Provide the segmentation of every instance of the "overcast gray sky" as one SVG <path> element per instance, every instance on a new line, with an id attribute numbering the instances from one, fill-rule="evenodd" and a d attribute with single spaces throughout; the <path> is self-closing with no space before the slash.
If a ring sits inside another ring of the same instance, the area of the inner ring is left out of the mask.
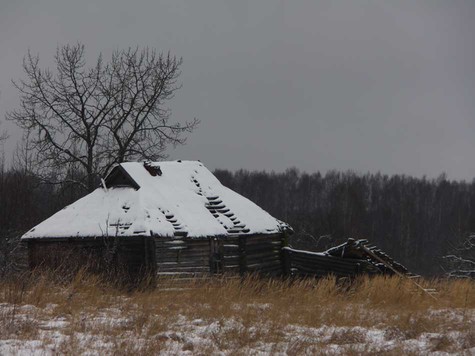
<path id="1" fill-rule="evenodd" d="M 168 152 L 173 159 L 200 159 L 210 168 L 283 170 L 292 166 L 309 172 L 333 169 L 407 174 L 434 177 L 445 171 L 451 179 L 472 179 L 475 175 L 475 1 L 397 0 L 353 1 L 218 0 L 214 1 L 156 0 L 0 0 L 0 117 L 11 136 L 5 147 L 7 156 L 11 154 L 20 133 L 13 124 L 4 122 L 4 113 L 18 105 L 18 96 L 9 80 L 22 76 L 21 61 L 28 48 L 39 53 L 44 65 L 51 66 L 53 53 L 58 45 L 80 41 L 84 43 L 89 57 L 93 58 L 101 51 L 108 55 L 113 49 L 131 46 L 148 46 L 183 57 L 182 88 L 170 104 L 175 120 L 200 119 L 202 124 L 189 138 L 187 145 Z"/>

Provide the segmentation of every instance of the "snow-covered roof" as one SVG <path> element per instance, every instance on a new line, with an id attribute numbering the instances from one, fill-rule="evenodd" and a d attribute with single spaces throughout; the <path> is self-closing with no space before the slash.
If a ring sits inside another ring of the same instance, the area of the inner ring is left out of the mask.
<path id="1" fill-rule="evenodd" d="M 115 236 L 186 236 L 193 237 L 228 236 L 244 234 L 270 234 L 280 232 L 288 226 L 275 218 L 246 198 L 223 186 L 213 174 L 198 161 L 174 161 L 144 164 L 143 162 L 129 162 L 118 165 L 105 179 L 107 188 L 101 187 L 58 212 L 23 235 L 22 239 Z"/>

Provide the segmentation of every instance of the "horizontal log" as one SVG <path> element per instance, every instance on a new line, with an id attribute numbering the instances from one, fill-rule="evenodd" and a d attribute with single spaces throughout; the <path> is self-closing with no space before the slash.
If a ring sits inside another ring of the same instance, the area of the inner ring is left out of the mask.
<path id="1" fill-rule="evenodd" d="M 169 261 L 178 260 L 209 260 L 209 255 L 207 254 L 195 254 L 191 255 L 179 254 L 157 254 L 156 257 L 157 260 L 171 260 Z"/>
<path id="2" fill-rule="evenodd" d="M 208 254 L 192 254 L 188 255 L 181 253 L 174 253 L 176 254 L 170 253 L 166 253 L 168 254 L 156 254 L 156 259 L 159 260 L 161 259 L 166 260 L 173 260 L 177 259 L 182 260 L 186 260 L 191 259 L 191 260 L 195 259 L 200 260 L 198 259 L 206 260 L 210 259 Z"/>
<path id="3" fill-rule="evenodd" d="M 199 246 L 192 246 L 184 244 L 182 245 L 176 245 L 160 246 L 156 247 L 157 252 L 158 251 L 175 250 L 179 249 L 193 251 L 209 251 L 210 247 L 205 245 Z"/>
<path id="4" fill-rule="evenodd" d="M 269 234 L 251 235 L 247 235 L 246 237 L 247 241 L 269 240 L 281 240 L 283 236 L 281 233 L 272 233 L 274 234 Z"/>
<path id="5" fill-rule="evenodd" d="M 210 270 L 209 266 L 200 266 L 196 267 L 163 267 L 156 269 L 160 272 L 170 271 L 183 272 L 201 272 L 208 271 Z"/>
<path id="6" fill-rule="evenodd" d="M 318 266 L 324 268 L 332 268 L 348 270 L 357 270 L 357 265 L 351 265 L 343 264 L 336 262 L 337 263 L 330 261 L 311 261 L 310 263 L 306 260 L 295 259 L 291 260 L 291 265 L 298 264 L 305 265 L 310 267 L 314 266 Z"/>
<path id="7" fill-rule="evenodd" d="M 190 249 L 203 249 L 208 248 L 209 250 L 209 243 L 203 244 L 194 244 L 186 242 L 182 242 L 184 243 L 173 243 L 159 244 L 155 244 L 156 248 L 164 248 L 177 247 L 181 247 L 185 246 Z"/>
<path id="8" fill-rule="evenodd" d="M 246 258 L 247 261 L 259 261 L 263 260 L 274 259 L 279 261 L 283 260 L 281 259 L 281 255 L 277 254 L 272 254 L 268 253 L 270 254 L 251 255 L 247 255 Z"/>
<path id="9" fill-rule="evenodd" d="M 278 253 L 281 253 L 281 248 L 275 246 L 257 245 L 250 248 L 249 246 L 246 247 L 245 252 L 247 254 L 258 254 L 264 252 L 270 251 Z"/>
<path id="10" fill-rule="evenodd" d="M 239 255 L 240 253 L 241 252 L 237 249 L 229 250 L 230 249 L 225 249 L 219 252 L 224 256 L 230 256 Z"/>
<path id="11" fill-rule="evenodd" d="M 257 257 L 251 258 L 247 258 L 246 261 L 249 264 L 264 263 L 271 262 L 273 261 L 277 263 L 281 263 L 281 258 L 280 260 L 279 256 L 266 256 L 268 257 L 263 257 L 255 258 Z"/>
<path id="12" fill-rule="evenodd" d="M 300 271 L 298 272 L 303 273 L 310 274 L 318 276 L 323 276 L 334 275 L 339 277 L 346 276 L 346 277 L 350 276 L 354 276 L 356 274 L 349 272 L 338 271 L 332 270 L 313 270 L 302 267 L 298 267 L 291 269 L 293 270 Z"/>
<path id="13" fill-rule="evenodd" d="M 168 280 L 176 278 L 180 279 L 185 278 L 191 279 L 203 277 L 209 277 L 211 273 L 207 272 L 157 272 L 156 274 L 159 279 L 158 282 L 159 284 L 161 280 Z"/>
<path id="14" fill-rule="evenodd" d="M 190 267 L 172 267 L 174 268 L 168 267 L 163 267 L 157 268 L 157 271 L 164 272 L 209 272 L 210 270 L 209 266 L 192 266 Z"/>
<path id="15" fill-rule="evenodd" d="M 199 253 L 208 253 L 208 255 L 210 251 L 209 247 L 197 249 L 197 248 L 192 249 L 187 246 L 183 246 L 181 247 L 177 246 L 175 247 L 171 247 L 164 249 L 155 249 L 156 253 L 166 253 L 167 251 L 172 252 L 176 252 L 181 251 L 179 252 L 183 254 L 186 253 L 190 254 Z"/>
<path id="16" fill-rule="evenodd" d="M 282 248 L 282 244 L 280 242 L 276 241 L 277 242 L 267 241 L 264 241 L 260 242 L 254 242 L 246 244 L 246 248 L 258 248 L 258 246 L 262 246 L 262 247 L 266 246 L 276 248 Z"/>
<path id="17" fill-rule="evenodd" d="M 223 259 L 225 260 L 228 259 L 239 258 L 241 257 L 237 254 L 232 254 L 234 255 L 229 254 L 227 255 L 223 255 Z"/>
<path id="18" fill-rule="evenodd" d="M 209 265 L 209 260 L 158 260 L 157 263 L 157 265 L 171 265 L 175 264 L 186 265 Z"/>
<path id="19" fill-rule="evenodd" d="M 205 264 L 209 264 L 209 258 L 196 258 L 192 259 L 188 258 L 166 258 L 168 259 L 162 258 L 157 258 L 156 261 L 158 263 L 185 263 L 191 264 L 196 263 Z"/>
<path id="20" fill-rule="evenodd" d="M 276 250 L 268 249 L 270 250 L 251 251 L 253 252 L 247 251 L 246 250 L 245 256 L 253 258 L 256 257 L 280 256 L 282 256 L 282 254 L 280 250 Z"/>
<path id="21" fill-rule="evenodd" d="M 210 252 L 209 248 L 203 249 L 189 249 L 187 248 L 179 250 L 171 248 L 172 249 L 155 250 L 158 252 L 156 253 L 178 252 L 183 255 L 186 254 L 186 255 L 205 254 L 209 254 Z"/>
<path id="22" fill-rule="evenodd" d="M 331 259 L 336 261 L 339 260 L 345 263 L 368 263 L 367 261 L 363 259 L 349 258 L 344 258 L 335 256 L 331 256 L 323 254 L 317 253 L 307 252 L 307 253 L 302 251 L 289 249 L 290 248 L 286 247 L 282 249 L 286 253 L 288 253 L 293 256 L 297 255 L 300 256 L 306 256 L 310 258 L 324 258 Z"/>
<path id="23" fill-rule="evenodd" d="M 209 247 L 210 241 L 208 240 L 204 240 L 196 241 L 188 239 L 176 239 L 172 240 L 164 241 L 157 242 L 156 240 L 155 245 L 158 247 L 178 246 L 182 246 L 185 245 L 190 247 L 191 248 L 199 248 L 200 246 L 204 246 Z"/>
<path id="24" fill-rule="evenodd" d="M 233 262 L 234 263 L 224 264 L 221 266 L 224 268 L 231 268 L 237 266 L 235 267 L 239 267 L 239 263 Z"/>
<path id="25" fill-rule="evenodd" d="M 176 238 L 172 238 L 164 240 L 160 240 L 156 241 L 156 243 L 171 244 L 182 244 L 190 242 L 185 238 L 182 238 L 178 237 Z"/>
<path id="26" fill-rule="evenodd" d="M 255 248 L 256 248 L 259 246 L 266 246 L 276 248 L 282 248 L 282 245 L 280 241 L 252 241 L 254 242 L 246 243 L 246 249 Z"/>
<path id="27" fill-rule="evenodd" d="M 256 270 L 265 268 L 271 266 L 275 266 L 279 265 L 279 262 L 275 262 L 273 261 L 271 262 L 264 263 L 250 264 L 246 264 L 246 268 L 249 270 Z"/>
<path id="28" fill-rule="evenodd" d="M 204 261 L 208 261 L 210 260 L 210 256 L 208 255 L 200 255 L 188 256 L 180 255 L 175 258 L 175 260 L 181 261 L 196 260 Z"/>
<path id="29" fill-rule="evenodd" d="M 221 246 L 225 249 L 235 249 L 239 248 L 239 246 L 236 242 L 236 244 L 224 244 Z"/>
<path id="30" fill-rule="evenodd" d="M 313 265 L 330 266 L 340 266 L 344 268 L 351 268 L 356 269 L 357 265 L 353 264 L 341 263 L 341 261 L 337 261 L 321 260 L 313 259 L 313 260 L 301 258 L 293 258 L 290 260 L 292 265 L 294 263 L 299 263 L 311 266 Z"/>
<path id="31" fill-rule="evenodd" d="M 156 272 L 159 273 L 163 275 L 165 273 L 178 273 L 176 274 L 182 273 L 186 273 L 190 276 L 191 275 L 195 276 L 198 275 L 210 274 L 212 273 L 208 270 L 183 270 L 181 271 L 160 271 Z"/>
<path id="32" fill-rule="evenodd" d="M 238 237 L 224 236 L 222 237 L 220 237 L 219 240 L 223 243 L 227 243 L 238 244 L 239 240 L 239 238 Z"/>
<path id="33" fill-rule="evenodd" d="M 226 267 L 239 266 L 239 261 L 234 261 L 227 263 L 223 263 L 223 267 Z"/>
<path id="34" fill-rule="evenodd" d="M 295 275 L 303 276 L 318 277 L 337 276 L 335 277 L 348 277 L 353 275 L 351 274 L 346 274 L 338 273 L 327 271 L 312 271 L 301 268 L 297 269 L 296 267 L 296 269 L 292 269 L 292 274 Z"/>
<path id="35" fill-rule="evenodd" d="M 176 260 L 157 260 L 157 265 L 167 264 L 168 265 L 176 264 L 187 265 L 209 265 L 209 261 L 208 259 L 196 260 L 180 260 L 174 259 Z"/>
<path id="36" fill-rule="evenodd" d="M 316 271 L 325 271 L 338 273 L 349 274 L 356 274 L 356 270 L 352 268 L 347 268 L 339 266 L 319 265 L 312 265 L 297 263 L 293 263 L 291 267 L 294 268 L 298 268 L 302 269 L 303 268 L 306 270 L 315 272 Z"/>
<path id="37" fill-rule="evenodd" d="M 160 251 L 156 251 L 157 258 L 159 256 L 186 256 L 192 258 L 192 257 L 203 256 L 210 256 L 210 254 L 209 250 L 204 251 L 200 251 L 180 250 L 162 250 Z"/>
<path id="38" fill-rule="evenodd" d="M 221 249 L 220 252 L 221 253 L 224 255 L 236 255 L 240 253 L 239 251 L 241 250 L 237 249 L 233 249 L 223 248 L 225 249 Z"/>
<path id="39" fill-rule="evenodd" d="M 247 236 L 249 240 L 266 240 L 264 239 L 278 240 L 282 239 L 282 234 L 278 233 L 277 234 L 273 233 L 275 234 L 267 234 L 253 235 L 249 235 Z"/>
<path id="40" fill-rule="evenodd" d="M 173 261 L 158 261 L 156 265 L 160 267 L 161 266 L 205 266 L 209 265 L 209 261 L 193 260 L 190 260 L 186 261 L 181 261 L 177 262 Z"/>
<path id="41" fill-rule="evenodd" d="M 355 270 L 342 268 L 340 267 L 333 266 L 311 265 L 307 265 L 295 263 L 296 264 L 292 264 L 292 268 L 297 268 L 297 269 L 313 273 L 325 273 L 323 272 L 329 273 L 347 275 L 353 275 L 355 274 Z"/>
<path id="42" fill-rule="evenodd" d="M 282 241 L 281 240 L 265 239 L 260 239 L 258 240 L 247 240 L 246 242 L 246 246 L 250 246 L 264 244 L 281 246 L 282 245 Z"/>
<path id="43" fill-rule="evenodd" d="M 290 255 L 290 260 L 293 261 L 306 261 L 310 263 L 314 262 L 315 263 L 321 262 L 325 263 L 329 263 L 342 265 L 349 266 L 356 266 L 359 262 L 360 264 L 365 261 L 351 260 L 346 260 L 348 259 L 326 256 L 309 255 L 303 254 L 294 254 L 294 253 Z"/>

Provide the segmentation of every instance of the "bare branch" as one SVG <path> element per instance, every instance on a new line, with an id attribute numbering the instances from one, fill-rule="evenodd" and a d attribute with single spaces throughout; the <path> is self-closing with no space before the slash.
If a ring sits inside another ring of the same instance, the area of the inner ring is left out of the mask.
<path id="1" fill-rule="evenodd" d="M 48 171 L 54 171 L 59 180 L 65 179 L 69 165 L 78 165 L 84 172 L 84 183 L 90 191 L 95 188 L 95 183 L 100 175 L 106 174 L 113 164 L 129 159 L 158 159 L 166 156 L 165 151 L 168 146 L 182 145 L 186 142 L 185 134 L 193 131 L 200 122 L 196 119 L 183 123 L 170 121 L 171 111 L 165 105 L 179 88 L 178 80 L 182 59 L 148 49 L 131 48 L 114 52 L 109 62 L 105 63 L 100 54 L 93 67 L 86 67 L 84 44 L 59 46 L 55 55 L 56 69 L 54 73 L 39 67 L 39 56 L 33 56 L 29 51 L 25 57 L 23 65 L 26 78 L 13 83 L 19 92 L 21 104 L 19 109 L 7 113 L 6 117 L 28 132 L 28 149 L 32 151 L 35 162 L 48 177 Z"/>
<path id="2" fill-rule="evenodd" d="M 471 234 L 458 246 L 454 248 L 451 254 L 446 255 L 442 257 L 445 261 L 447 265 L 443 269 L 447 271 L 447 275 L 451 277 L 470 277 L 475 278 L 475 235 Z"/>

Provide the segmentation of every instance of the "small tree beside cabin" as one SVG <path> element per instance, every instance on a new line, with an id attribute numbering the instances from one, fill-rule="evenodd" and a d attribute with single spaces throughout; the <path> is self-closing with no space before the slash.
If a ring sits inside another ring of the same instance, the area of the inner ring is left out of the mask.
<path id="1" fill-rule="evenodd" d="M 198 120 L 194 119 L 186 122 L 172 121 L 170 108 L 166 105 L 180 87 L 178 80 L 182 61 L 169 53 L 158 53 L 152 49 L 131 48 L 114 51 L 107 62 L 101 54 L 91 66 L 86 63 L 85 45 L 79 44 L 59 46 L 54 57 L 56 68 L 52 70 L 40 66 L 39 55 L 26 54 L 23 63 L 25 78 L 13 82 L 19 93 L 21 103 L 18 108 L 7 113 L 6 118 L 14 122 L 24 130 L 29 149 L 33 155 L 35 174 L 48 183 L 70 183 L 79 185 L 89 192 L 94 190 L 100 177 L 108 173 L 115 164 L 130 160 L 157 160 L 165 158 L 165 148 L 185 144 L 187 134 L 198 125 Z M 70 171 L 82 172 L 76 177 L 67 176 Z"/>

